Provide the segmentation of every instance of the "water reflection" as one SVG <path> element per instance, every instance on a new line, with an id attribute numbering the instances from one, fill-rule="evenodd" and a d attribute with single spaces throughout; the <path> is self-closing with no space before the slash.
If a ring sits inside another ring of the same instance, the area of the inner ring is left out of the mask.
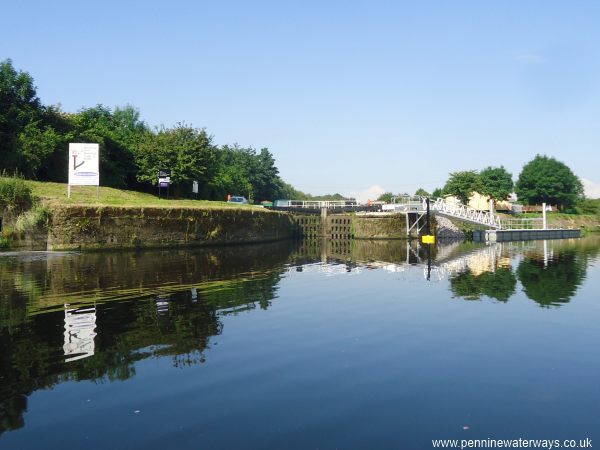
<path id="1" fill-rule="evenodd" d="M 545 307 L 568 303 L 584 280 L 589 260 L 598 256 L 598 238 L 588 238 L 581 240 L 551 241 L 542 241 L 527 243 L 496 243 L 455 258 L 448 263 L 439 264 L 449 273 L 450 289 L 454 296 L 469 300 L 479 300 L 484 296 L 504 302 L 508 301 L 517 291 L 517 279 L 521 284 L 523 293 L 530 299 Z"/>
<path id="2" fill-rule="evenodd" d="M 555 254 L 549 259 L 542 259 L 526 258 L 521 261 L 517 269 L 517 274 L 526 296 L 543 306 L 557 306 L 564 303 L 568 303 L 575 294 L 586 275 L 587 261 L 584 255 L 571 249 Z"/>
<path id="3" fill-rule="evenodd" d="M 222 334 L 225 317 L 257 309 L 268 309 L 277 297 L 281 279 L 318 271 L 331 276 L 355 274 L 376 270 L 393 274 L 397 289 L 411 289 L 400 282 L 410 277 L 424 283 L 432 282 L 447 283 L 452 297 L 468 300 L 492 299 L 506 303 L 519 292 L 519 282 L 526 297 L 545 307 L 556 306 L 569 302 L 585 279 L 588 263 L 597 257 L 600 249 L 599 239 L 486 245 L 463 243 L 428 248 L 416 242 L 382 241 L 311 241 L 188 251 L 93 254 L 52 254 L 36 253 L 0 256 L 0 433 L 23 427 L 29 394 L 40 389 L 48 389 L 66 381 L 90 380 L 95 382 L 125 380 L 136 375 L 136 363 L 147 358 L 170 358 L 172 366 L 179 368 L 204 363 L 213 337 Z"/>
<path id="4" fill-rule="evenodd" d="M 286 244 L 203 250 L 199 251 L 97 254 L 46 254 L 38 253 L 4 256 L 0 262 L 0 433 L 24 426 L 23 414 L 27 409 L 27 397 L 36 390 L 49 388 L 69 380 L 115 381 L 127 379 L 135 375 L 135 362 L 151 357 L 170 357 L 175 368 L 204 362 L 210 338 L 222 332 L 220 315 L 233 314 L 256 305 L 266 309 L 276 296 L 277 286 L 287 260 L 293 248 Z M 58 329 L 65 330 L 59 336 Z"/>
<path id="5" fill-rule="evenodd" d="M 63 346 L 65 358 L 65 362 L 69 362 L 95 355 L 94 354 L 95 345 L 94 343 L 96 324 L 96 307 L 91 307 L 83 308 L 69 309 L 69 305 L 65 305 L 65 319 L 64 344 Z"/>

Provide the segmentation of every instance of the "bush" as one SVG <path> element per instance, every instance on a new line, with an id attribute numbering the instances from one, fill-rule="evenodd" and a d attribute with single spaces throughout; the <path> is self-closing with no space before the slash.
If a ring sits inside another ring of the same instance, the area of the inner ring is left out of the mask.
<path id="1" fill-rule="evenodd" d="M 24 212 L 18 216 L 14 227 L 17 232 L 25 232 L 34 230 L 37 228 L 44 227 L 46 224 L 50 214 L 48 208 L 38 203 L 30 209 Z"/>
<path id="2" fill-rule="evenodd" d="M 583 214 L 594 215 L 600 215 L 600 199 L 586 199 L 579 203 L 578 207 L 578 211 Z"/>
<path id="3" fill-rule="evenodd" d="M 26 183 L 24 180 L 18 177 L 0 177 L 0 211 L 6 208 L 19 212 L 29 209 L 33 203 L 33 197 L 31 188 Z"/>

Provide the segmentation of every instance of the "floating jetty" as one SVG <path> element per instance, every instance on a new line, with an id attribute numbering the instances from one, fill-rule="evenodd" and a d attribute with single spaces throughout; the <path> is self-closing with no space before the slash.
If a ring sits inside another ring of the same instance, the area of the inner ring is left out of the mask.
<path id="1" fill-rule="evenodd" d="M 581 229 L 524 229 L 520 230 L 512 229 L 507 230 L 489 229 L 485 230 L 473 230 L 473 240 L 476 242 L 498 242 L 517 241 L 540 240 L 564 239 L 573 238 L 581 238 Z"/>

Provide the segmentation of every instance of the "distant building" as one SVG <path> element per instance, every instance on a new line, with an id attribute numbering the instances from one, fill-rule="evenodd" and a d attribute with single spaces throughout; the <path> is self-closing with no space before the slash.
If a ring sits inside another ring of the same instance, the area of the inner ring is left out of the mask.
<path id="1" fill-rule="evenodd" d="M 479 210 L 484 211 L 489 211 L 490 207 L 489 200 L 490 202 L 490 197 L 477 192 L 473 192 L 469 200 L 468 207 Z M 516 201 L 516 195 L 512 193 L 508 200 L 496 201 L 495 206 L 496 211 L 513 211 L 513 205 Z M 458 204 L 461 203 L 457 197 L 449 195 L 451 196 L 445 196 L 444 198 L 446 202 Z"/>

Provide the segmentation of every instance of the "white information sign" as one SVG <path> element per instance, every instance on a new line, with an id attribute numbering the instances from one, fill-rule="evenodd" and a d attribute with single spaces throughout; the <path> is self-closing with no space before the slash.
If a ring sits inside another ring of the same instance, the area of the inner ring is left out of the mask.
<path id="1" fill-rule="evenodd" d="M 192 192 L 196 194 L 198 194 L 198 183 L 197 181 L 193 181 Z"/>
<path id="2" fill-rule="evenodd" d="M 99 186 L 99 144 L 91 143 L 69 143 L 69 172 L 68 181 L 69 185 L 78 185 Z"/>

